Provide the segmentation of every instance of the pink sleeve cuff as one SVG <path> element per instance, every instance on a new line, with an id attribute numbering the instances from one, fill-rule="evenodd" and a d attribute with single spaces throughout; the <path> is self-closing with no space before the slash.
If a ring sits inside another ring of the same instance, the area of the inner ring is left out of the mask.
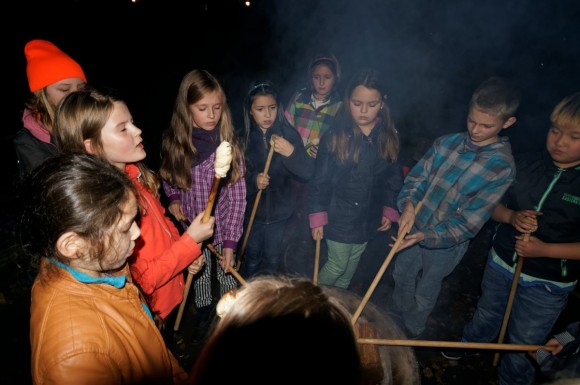
<path id="1" fill-rule="evenodd" d="M 310 226 L 311 230 L 313 228 L 324 226 L 328 224 L 328 216 L 327 212 L 319 212 L 317 213 L 309 214 L 309 218 Z"/>
<path id="2" fill-rule="evenodd" d="M 392 208 L 388 207 L 384 206 L 386 207 L 383 207 L 383 217 L 389 218 L 388 219 L 392 222 L 397 222 L 400 216 L 398 212 Z"/>

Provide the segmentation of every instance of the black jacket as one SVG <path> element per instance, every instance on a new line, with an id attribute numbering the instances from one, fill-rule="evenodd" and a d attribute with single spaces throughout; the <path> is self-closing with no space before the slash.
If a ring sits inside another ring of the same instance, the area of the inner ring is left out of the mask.
<path id="1" fill-rule="evenodd" d="M 356 139 L 352 135 L 349 140 L 361 140 L 360 154 L 358 165 L 350 160 L 343 165 L 335 155 L 329 152 L 328 143 L 334 132 L 330 131 L 322 137 L 316 160 L 315 174 L 309 185 L 308 206 L 310 214 L 324 212 L 328 213 L 328 223 L 324 228 L 324 238 L 343 243 L 365 243 L 376 233 L 376 229 L 380 226 L 384 206 L 397 210 L 396 201 L 397 196 L 402 186 L 403 178 L 402 168 L 398 162 L 392 162 L 388 159 L 381 158 L 376 145 L 377 130 L 373 130 L 369 136 Z"/>
<path id="2" fill-rule="evenodd" d="M 538 217 L 538 230 L 532 235 L 547 243 L 571 243 L 580 242 L 580 166 L 563 170 L 547 196 L 540 211 L 544 214 Z M 503 203 L 512 210 L 534 209 L 554 179 L 559 170 L 554 164 L 548 153 L 544 150 L 541 154 L 537 153 L 523 155 L 516 160 L 516 179 L 504 196 Z M 580 261 L 538 257 L 539 258 L 526 258 L 523 264 L 522 273 L 538 278 L 559 282 L 572 282 L 580 278 Z M 494 251 L 509 265 L 514 265 L 515 236 L 520 235 L 513 226 L 506 224 L 499 224 L 493 243 Z M 567 274 L 563 275 L 563 269 Z"/>
<path id="3" fill-rule="evenodd" d="M 245 155 L 246 165 L 246 180 L 247 202 L 246 219 L 250 216 L 258 193 L 257 182 L 257 175 L 264 171 L 270 146 L 270 139 L 273 134 L 281 136 L 290 142 L 294 147 L 294 151 L 288 158 L 274 152 L 268 172 L 270 179 L 269 186 L 262 192 L 253 222 L 266 224 L 288 219 L 294 211 L 297 203 L 293 200 L 292 182 L 293 178 L 304 183 L 311 178 L 314 168 L 314 160 L 306 152 L 298 132 L 288 124 L 284 123 L 277 123 L 268 129 L 264 135 L 259 127 L 253 125 L 250 131 Z"/>

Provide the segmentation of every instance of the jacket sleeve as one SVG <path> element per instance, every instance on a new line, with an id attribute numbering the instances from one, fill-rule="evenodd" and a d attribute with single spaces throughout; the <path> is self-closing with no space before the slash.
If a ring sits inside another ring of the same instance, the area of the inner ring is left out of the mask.
<path id="1" fill-rule="evenodd" d="M 97 354 L 93 352 L 88 353 L 74 354 L 47 367 L 42 379 L 44 385 L 76 385 L 80 384 L 87 385 L 118 384 L 124 384 L 125 380 L 122 375 L 122 371 L 110 355 L 102 354 Z"/>
<path id="2" fill-rule="evenodd" d="M 231 185 L 225 186 L 224 192 L 229 203 L 229 212 L 225 220 L 223 228 L 224 233 L 222 237 L 224 248 L 231 248 L 236 250 L 238 242 L 242 235 L 244 215 L 245 215 L 246 202 L 245 163 L 243 158 L 238 159 L 240 169 L 242 176 L 237 182 Z"/>
<path id="3" fill-rule="evenodd" d="M 284 112 L 284 115 L 288 123 L 293 127 L 295 127 L 295 103 L 299 94 L 298 92 L 293 95 L 288 104 Z"/>
<path id="4" fill-rule="evenodd" d="M 197 243 L 185 232 L 177 241 L 158 255 L 153 258 L 145 258 L 133 257 L 130 266 L 132 276 L 139 285 L 145 294 L 150 295 L 157 289 L 165 284 L 179 274 L 201 255 L 201 251 Z"/>
<path id="5" fill-rule="evenodd" d="M 401 165 L 396 161 L 389 164 L 388 173 L 386 179 L 386 185 L 385 198 L 383 204 L 383 215 L 393 221 L 397 221 L 399 217 L 397 207 L 397 198 L 403 184 L 403 171 Z"/>
<path id="6" fill-rule="evenodd" d="M 565 331 L 554 336 L 563 346 L 562 350 L 558 355 L 554 356 L 548 351 L 541 349 L 535 354 L 542 373 L 550 378 L 555 378 L 556 375 L 565 371 L 566 377 L 573 378 L 577 378 L 580 374 L 580 322 L 574 322 L 567 327 Z"/>
<path id="7" fill-rule="evenodd" d="M 308 185 L 308 210 L 312 220 L 312 216 L 322 213 L 326 215 L 331 198 L 332 186 L 332 174 L 330 164 L 332 160 L 332 154 L 328 151 L 327 140 L 332 135 L 324 135 L 320 144 L 315 162 L 315 169 L 314 174 Z"/>
<path id="8" fill-rule="evenodd" d="M 296 130 L 288 125 L 284 125 L 282 131 L 285 139 L 289 141 L 294 147 L 293 153 L 288 157 L 281 156 L 283 165 L 293 174 L 303 181 L 307 181 L 310 180 L 313 174 L 315 165 L 315 160 L 307 154 L 300 136 Z"/>
<path id="9" fill-rule="evenodd" d="M 170 202 L 175 200 L 179 200 L 180 198 L 180 190 L 174 187 L 165 181 L 162 181 L 162 186 L 165 193 Z"/>

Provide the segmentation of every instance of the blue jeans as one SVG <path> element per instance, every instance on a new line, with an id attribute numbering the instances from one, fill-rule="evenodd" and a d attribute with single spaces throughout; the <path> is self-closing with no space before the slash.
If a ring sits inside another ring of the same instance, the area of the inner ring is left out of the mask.
<path id="1" fill-rule="evenodd" d="M 253 223 L 246 246 L 245 259 L 243 271 L 245 277 L 249 278 L 259 274 L 277 274 L 281 272 L 281 268 L 283 264 L 283 252 L 282 243 L 287 223 L 287 220 L 267 224 Z"/>
<path id="2" fill-rule="evenodd" d="M 469 242 L 462 243 L 446 249 L 429 249 L 415 245 L 401 251 L 396 257 L 393 273 L 394 284 L 393 303 L 397 311 L 401 315 L 404 325 L 412 335 L 420 335 L 425 329 L 426 322 L 436 304 L 440 292 L 443 279 L 452 272 L 459 263 L 468 248 Z"/>
<path id="3" fill-rule="evenodd" d="M 328 259 L 319 272 L 319 284 L 335 286 L 343 289 L 347 289 L 354 274 L 357 268 L 362 254 L 366 248 L 367 242 L 360 244 L 350 244 L 337 242 L 326 239 L 328 251 Z"/>
<path id="4" fill-rule="evenodd" d="M 567 304 L 569 292 L 539 283 L 533 286 L 518 284 L 512 306 L 504 343 L 532 345 L 541 345 L 546 342 L 558 317 Z M 509 276 L 509 272 L 499 270 L 488 263 L 485 269 L 481 287 L 482 293 L 472 320 L 464 328 L 462 340 L 470 342 L 492 342 L 498 337 L 506 310 L 509 295 L 514 275 Z M 535 367 L 527 352 L 511 352 L 503 354 L 498 372 L 500 385 L 525 385 L 533 384 L 535 377 Z"/>

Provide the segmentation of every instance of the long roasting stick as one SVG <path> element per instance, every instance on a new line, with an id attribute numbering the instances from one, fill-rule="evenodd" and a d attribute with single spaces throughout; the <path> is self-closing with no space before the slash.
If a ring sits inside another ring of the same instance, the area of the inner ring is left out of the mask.
<path id="1" fill-rule="evenodd" d="M 518 259 L 515 270 L 511 288 L 506 307 L 506 311 L 505 311 L 500 332 L 498 339 L 498 343 L 503 343 L 507 328 L 511 312 L 512 307 L 518 285 L 520 275 L 522 270 L 524 257 L 518 256 Z M 496 353 L 493 359 L 493 367 L 497 366 L 498 362 L 499 362 L 500 354 Z M 530 234 L 526 233 L 524 236 L 524 241 L 528 241 Z"/>
<path id="2" fill-rule="evenodd" d="M 534 351 L 540 349 L 544 349 L 548 351 L 552 351 L 557 347 L 553 346 L 533 345 L 510 344 L 494 343 L 473 343 L 467 342 L 445 341 L 414 340 L 398 339 L 362 339 L 360 338 L 356 341 L 361 344 L 387 345 L 396 346 L 434 347 L 443 348 L 457 348 L 478 349 L 522 351 Z"/>
<path id="3" fill-rule="evenodd" d="M 318 275 L 320 256 L 320 252 L 321 242 L 320 238 L 316 240 L 315 263 L 314 268 L 313 282 L 316 286 L 318 283 Z"/>
<path id="4" fill-rule="evenodd" d="M 228 142 L 223 141 L 216 151 L 215 174 L 209 196 L 202 220 L 203 224 L 208 221 L 214 205 L 219 187 L 220 179 L 226 176 L 227 172 L 229 169 L 231 161 L 231 146 Z M 180 305 L 174 327 L 174 331 L 179 330 L 180 325 L 186 304 L 193 278 L 193 274 L 188 272 L 183 299 Z M 197 243 L 201 250 L 202 248 L 202 243 Z"/>
<path id="5" fill-rule="evenodd" d="M 378 284 L 394 255 L 398 250 L 399 247 L 408 231 L 406 224 L 402 232 L 401 232 L 382 265 L 362 300 L 359 306 L 352 317 L 351 322 L 353 325 L 355 324 L 371 296 L 374 290 Z M 419 201 L 415 207 L 415 214 L 417 214 L 422 206 L 423 201 Z"/>
<path id="6" fill-rule="evenodd" d="M 237 267 L 240 267 L 243 256 L 244 256 L 250 232 L 258 206 L 263 190 L 259 189 L 256 196 L 246 231 L 243 241 L 242 246 L 238 260 Z M 263 173 L 265 176 L 268 172 L 274 151 L 274 147 L 275 146 L 271 145 L 267 158 Z"/>
<path id="7" fill-rule="evenodd" d="M 245 279 L 231 266 L 228 266 L 228 270 L 242 285 L 246 285 L 247 283 Z M 220 261 L 224 257 L 216 250 L 214 246 L 208 243 L 206 246 L 209 250 L 217 256 Z"/>

